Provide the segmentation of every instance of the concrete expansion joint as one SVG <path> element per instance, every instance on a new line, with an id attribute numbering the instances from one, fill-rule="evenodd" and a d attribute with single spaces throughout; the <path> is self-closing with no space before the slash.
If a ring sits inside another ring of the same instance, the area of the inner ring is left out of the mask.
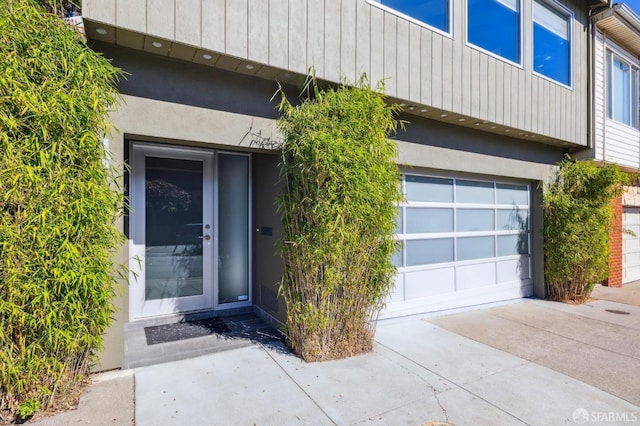
<path id="1" fill-rule="evenodd" d="M 483 401 L 496 409 L 521 422 L 527 424 L 523 420 L 505 410 L 499 406 L 486 399 L 477 393 L 461 384 L 429 368 L 422 365 L 403 354 L 385 345 L 378 341 L 376 341 L 377 344 L 393 353 L 421 369 L 425 370 L 467 392 L 482 401 Z M 436 395 L 437 391 L 430 384 L 429 386 L 433 389 L 436 400 L 445 415 L 448 423 L 449 418 L 445 409 Z M 523 363 L 511 368 L 514 368 L 531 363 L 523 359 Z M 486 378 L 499 372 L 495 372 L 484 377 Z M 472 383 L 483 379 L 482 378 L 478 379 L 467 383 Z M 408 370 L 404 365 L 403 368 Z M 422 380 L 425 380 L 421 377 Z"/>
<path id="2" fill-rule="evenodd" d="M 307 397 L 327 418 L 332 424 L 337 426 L 338 424 L 311 396 L 295 379 L 295 378 L 290 375 L 283 366 L 279 363 L 277 359 L 273 357 L 271 353 L 264 346 L 260 346 L 260 350 L 264 351 L 266 354 L 278 367 Z"/>
<path id="3" fill-rule="evenodd" d="M 405 365 L 399 365 L 407 374 L 417 376 L 433 393 L 433 395 L 440 409 L 445 417 L 445 421 L 448 423 L 450 421 L 448 413 L 446 409 L 443 405 L 439 398 L 437 389 L 426 380 L 425 378 L 411 370 Z M 412 363 L 418 366 L 422 369 L 427 369 L 425 370 L 432 371 L 428 369 L 415 362 Z M 379 344 L 389 350 L 389 348 L 379 343 Z M 397 352 L 393 351 L 394 354 L 398 354 Z M 407 359 L 406 357 L 403 358 Z"/>

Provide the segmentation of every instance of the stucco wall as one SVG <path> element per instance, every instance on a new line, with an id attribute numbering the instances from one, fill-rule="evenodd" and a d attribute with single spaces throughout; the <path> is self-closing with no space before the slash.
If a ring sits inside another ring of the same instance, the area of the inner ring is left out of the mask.
<path id="1" fill-rule="evenodd" d="M 532 73 L 532 0 L 524 1 L 522 11 L 522 65 L 507 62 L 472 47 L 466 43 L 466 9 L 463 2 L 454 2 L 452 35 L 437 32 L 365 0 L 165 0 L 161 2 L 149 2 L 145 0 L 82 0 L 84 18 L 148 36 L 147 42 L 159 39 L 246 61 L 304 74 L 311 65 L 315 67 L 318 78 L 339 83 L 343 77 L 353 81 L 364 72 L 375 82 L 386 78 L 387 94 L 411 102 L 461 114 L 586 146 L 587 142 L 587 10 L 581 0 L 556 0 L 574 12 L 572 42 L 573 83 L 570 89 Z M 139 49 L 144 43 L 139 39 Z"/>
<path id="2" fill-rule="evenodd" d="M 271 237 L 256 231 L 254 235 L 253 258 L 253 288 L 254 302 L 274 316 L 282 318 L 284 311 L 281 301 L 275 301 L 273 292 L 280 275 L 281 265 L 275 253 L 275 244 L 280 234 L 280 226 L 273 202 L 277 191 L 277 170 L 278 156 L 272 151 L 261 149 L 253 142 L 260 139 L 279 139 L 274 119 L 277 114 L 270 100 L 274 83 L 253 77 L 236 75 L 202 66 L 176 62 L 122 48 L 104 47 L 104 54 L 131 75 L 119 85 L 123 95 L 119 110 L 111 113 L 111 119 L 121 132 L 110 137 L 110 145 L 116 163 L 122 163 L 126 157 L 127 139 L 253 152 L 254 189 L 253 220 L 254 228 L 273 228 Z M 501 176 L 528 180 L 536 188 L 538 182 L 548 179 L 554 171 L 553 164 L 562 158 L 563 152 L 557 148 L 411 116 L 407 116 L 407 129 L 394 136 L 398 143 L 400 164 L 425 169 L 434 169 L 488 176 Z M 105 349 L 99 369 L 121 367 L 124 354 L 123 330 L 129 317 L 127 292 L 116 300 L 119 310 L 114 324 L 105 336 Z M 542 252 L 539 190 L 535 190 L 533 212 L 533 256 L 537 296 L 543 289 L 541 268 Z M 119 256 L 119 261 L 128 261 L 129 256 L 126 247 Z M 124 221 L 117 225 L 126 230 Z"/>

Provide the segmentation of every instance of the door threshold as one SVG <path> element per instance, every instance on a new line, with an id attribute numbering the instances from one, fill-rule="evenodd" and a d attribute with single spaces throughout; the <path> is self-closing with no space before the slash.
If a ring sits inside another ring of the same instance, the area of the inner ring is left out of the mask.
<path id="1" fill-rule="evenodd" d="M 124 369 L 128 369 L 181 360 L 206 355 L 212 353 L 240 348 L 256 344 L 273 346 L 285 351 L 283 333 L 266 322 L 253 311 L 253 307 L 226 309 L 223 316 L 218 311 L 201 312 L 147 320 L 126 324 L 124 333 L 125 343 Z M 221 333 L 213 333 L 209 335 L 155 344 L 149 344 L 146 338 L 145 327 L 180 322 L 206 319 L 212 317 L 222 317 L 229 331 Z"/>
<path id="2" fill-rule="evenodd" d="M 172 314 L 160 316 L 150 317 L 137 319 L 131 322 L 125 323 L 124 327 L 125 331 L 135 329 L 156 325 L 161 325 L 189 321 L 193 321 L 212 318 L 215 317 L 223 317 L 246 314 L 254 313 L 254 308 L 252 304 L 247 306 L 222 309 L 209 309 Z"/>

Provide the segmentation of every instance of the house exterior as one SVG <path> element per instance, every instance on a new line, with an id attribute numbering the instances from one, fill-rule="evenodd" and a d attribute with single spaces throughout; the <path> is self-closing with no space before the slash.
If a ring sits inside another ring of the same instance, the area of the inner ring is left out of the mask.
<path id="1" fill-rule="evenodd" d="M 640 142 L 638 93 L 639 87 L 638 73 L 640 50 L 640 17 L 624 4 L 617 4 L 592 15 L 592 78 L 593 96 L 591 149 L 587 151 L 589 156 L 601 162 L 618 164 L 625 171 L 636 173 L 640 170 Z M 610 237 L 611 250 L 609 286 L 619 287 L 623 284 L 640 279 L 640 188 L 637 182 L 625 188 L 625 193 L 613 203 L 615 213 L 614 224 Z"/>
<path id="2" fill-rule="evenodd" d="M 131 168 L 125 177 L 132 210 L 120 225 L 130 241 L 118 258 L 133 270 L 128 291 L 117 299 L 119 313 L 106 337 L 101 369 L 123 366 L 126 325 L 160 317 L 199 311 L 225 313 L 254 310 L 266 318 L 283 319 L 284 307 L 276 292 L 281 269 L 276 247 L 281 225 L 273 202 L 279 190 L 278 153 L 267 146 L 278 139 L 275 104 L 270 101 L 279 81 L 292 97 L 297 94 L 311 65 L 319 79 L 331 83 L 356 80 L 364 72 L 373 83 L 385 78 L 386 95 L 403 107 L 407 128 L 395 135 L 406 202 L 399 207 L 398 236 L 404 247 L 394 260 L 399 272 L 382 317 L 408 315 L 544 294 L 540 183 L 548 179 L 565 153 L 589 149 L 589 52 L 592 9 L 607 2 L 576 0 L 432 0 L 424 8 L 399 0 L 82 0 L 85 31 L 92 46 L 129 74 L 119 85 L 123 101 L 110 117 L 120 132 L 106 140 L 116 162 L 126 162 Z"/>

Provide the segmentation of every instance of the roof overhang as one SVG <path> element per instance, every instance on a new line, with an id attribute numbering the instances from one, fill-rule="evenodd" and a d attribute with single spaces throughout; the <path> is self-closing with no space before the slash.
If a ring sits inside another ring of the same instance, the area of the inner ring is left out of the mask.
<path id="1" fill-rule="evenodd" d="M 590 8 L 595 8 L 605 6 L 611 7 L 612 3 L 612 0 L 586 0 L 585 2 L 587 7 Z"/>
<path id="2" fill-rule="evenodd" d="M 299 88 L 303 87 L 306 76 L 286 69 L 281 69 L 217 52 L 203 49 L 199 47 L 140 33 L 106 24 L 98 21 L 84 18 L 84 22 L 86 34 L 89 42 L 97 42 L 115 45 L 164 57 L 175 61 L 188 62 L 243 74 L 269 80 L 273 80 Z M 580 145 L 539 133 L 524 130 L 493 122 L 440 109 L 427 105 L 418 104 L 397 98 L 390 97 L 386 99 L 390 103 L 397 103 L 403 110 L 407 114 L 459 126 L 529 141 L 563 148 L 569 150 L 586 148 Z"/>
<path id="3" fill-rule="evenodd" d="M 627 49 L 636 56 L 640 56 L 640 17 L 631 9 L 625 4 L 615 4 L 610 8 L 594 15 L 592 19 L 598 29 L 606 34 L 608 38 L 613 40 Z"/>

